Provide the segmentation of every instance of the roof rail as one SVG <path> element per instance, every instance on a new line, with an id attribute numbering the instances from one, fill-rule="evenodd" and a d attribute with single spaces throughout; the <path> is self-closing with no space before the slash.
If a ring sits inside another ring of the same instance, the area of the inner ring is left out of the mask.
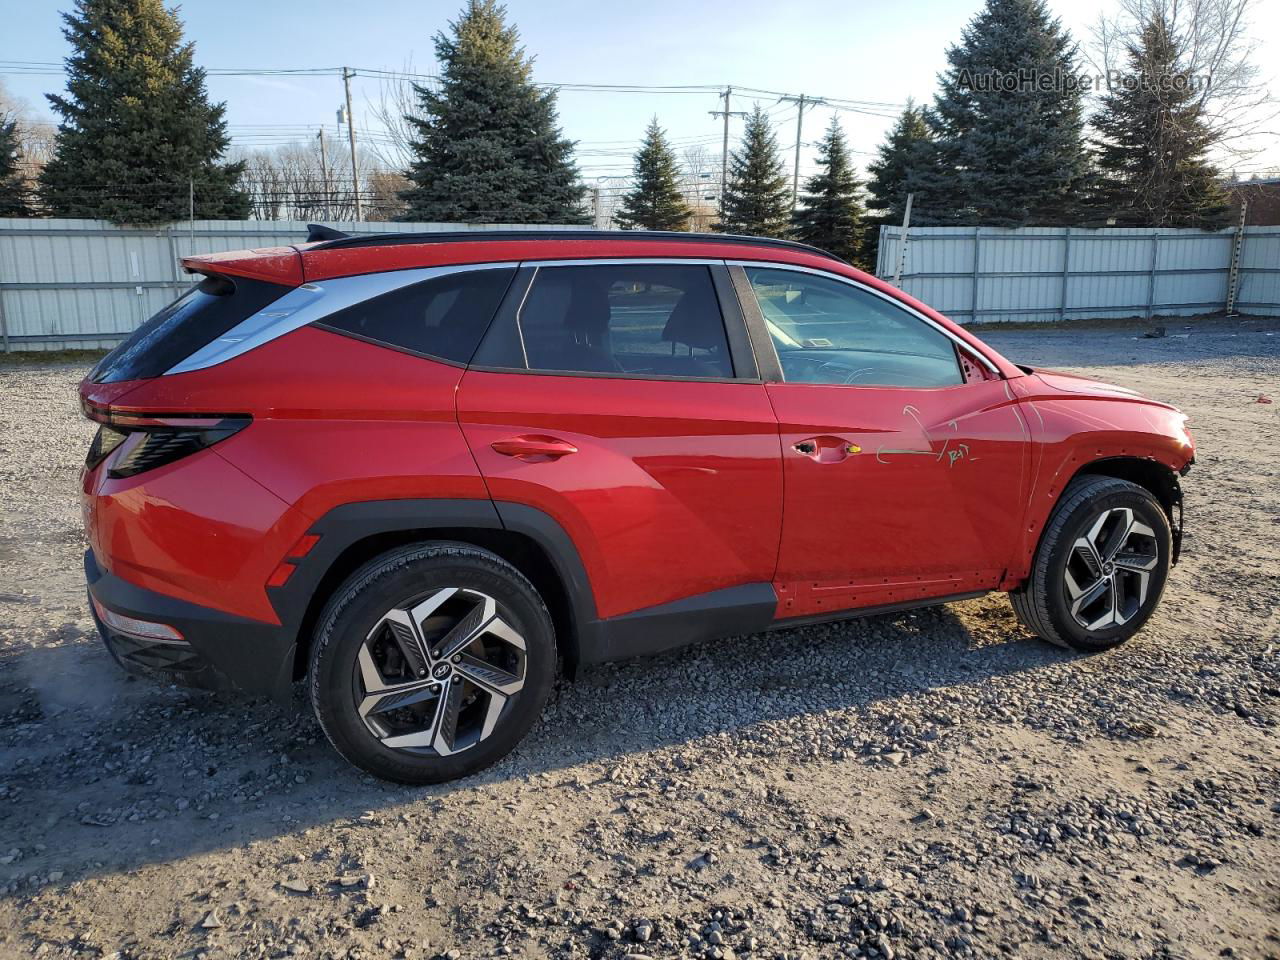
<path id="1" fill-rule="evenodd" d="M 451 231 L 347 235 L 325 227 L 318 227 L 337 236 L 319 238 L 325 241 L 322 249 L 407 244 L 518 240 L 522 239 L 613 240 L 618 241 L 651 239 L 669 241 L 729 243 L 756 246 L 772 246 L 809 252 L 843 263 L 843 259 L 820 248 L 790 240 L 730 234 L 681 232 L 677 231 L 562 230 L 534 229 Z"/>

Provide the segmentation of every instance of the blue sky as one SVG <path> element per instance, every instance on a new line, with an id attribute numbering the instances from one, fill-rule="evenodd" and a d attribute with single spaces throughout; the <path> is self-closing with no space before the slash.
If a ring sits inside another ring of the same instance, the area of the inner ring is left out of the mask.
<path id="1" fill-rule="evenodd" d="M 947 44 L 953 43 L 982 0 L 880 0 L 862 3 L 765 0 L 604 3 L 594 0 L 508 0 L 509 15 L 518 24 L 540 81 L 613 84 L 741 86 L 901 105 L 907 98 L 930 99 Z M 180 10 L 201 65 L 211 68 L 363 67 L 434 72 L 432 37 L 458 11 L 458 0 L 307 0 L 188 0 Z M 649 117 L 656 113 L 678 146 L 699 144 L 718 157 L 720 126 L 707 112 L 720 106 L 715 94 L 666 94 L 563 91 L 559 99 L 565 134 L 580 142 L 580 166 L 587 179 L 626 173 L 632 151 Z M 332 131 L 343 88 L 337 76 L 211 76 L 211 96 L 228 103 L 228 121 L 238 145 L 273 145 L 323 123 Z M 67 51 L 57 10 L 63 3 L 6 1 L 0 60 L 61 61 Z M 888 126 L 897 107 L 863 113 L 841 111 L 839 116 L 861 163 L 867 162 Z M 19 75 L 0 67 L 0 80 L 36 114 L 49 113 L 42 94 L 61 88 L 57 75 Z M 1271 0 L 1255 18 L 1260 62 L 1270 71 L 1280 59 L 1280 4 Z M 1105 0 L 1050 0 L 1050 5 L 1079 40 L 1109 3 Z M 736 97 L 733 109 L 745 109 L 758 100 L 779 123 L 779 138 L 790 151 L 795 135 L 795 107 L 769 95 Z M 377 128 L 369 106 L 378 99 L 379 80 L 358 76 L 353 87 L 357 130 Z M 804 141 L 816 140 L 832 113 L 820 107 L 806 114 Z M 1267 152 L 1240 167 L 1280 165 L 1280 143 L 1274 138 Z M 803 150 L 802 174 L 813 167 L 810 149 Z"/>

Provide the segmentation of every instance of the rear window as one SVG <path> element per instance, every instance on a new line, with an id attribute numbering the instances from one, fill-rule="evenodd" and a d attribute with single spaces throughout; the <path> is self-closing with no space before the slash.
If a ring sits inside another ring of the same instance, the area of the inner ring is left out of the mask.
<path id="1" fill-rule="evenodd" d="M 325 317 L 317 325 L 336 332 L 348 334 L 406 351 L 463 364 L 468 363 L 500 304 L 515 273 L 515 268 L 504 267 L 451 273 L 396 290 L 361 302 Z"/>
<path id="2" fill-rule="evenodd" d="M 128 338 L 103 358 L 90 374 L 93 382 L 106 383 L 157 377 L 291 290 L 289 286 L 245 278 L 207 276 L 178 299 L 151 317 Z"/>

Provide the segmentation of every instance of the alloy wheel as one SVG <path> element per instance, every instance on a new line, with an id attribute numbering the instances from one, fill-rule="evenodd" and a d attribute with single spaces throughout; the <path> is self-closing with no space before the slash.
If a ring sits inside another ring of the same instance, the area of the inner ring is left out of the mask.
<path id="1" fill-rule="evenodd" d="M 524 637 L 514 629 L 493 597 L 471 589 L 447 587 L 385 612 L 358 650 L 352 683 L 357 711 L 366 728 L 383 746 L 419 754 L 445 756 L 462 752 L 491 736 L 509 703 L 525 687 L 526 649 Z"/>
<path id="2" fill-rule="evenodd" d="M 1100 513 L 1083 536 L 1073 544 L 1064 573 L 1064 583 L 1071 615 L 1076 622 L 1091 632 L 1124 625 L 1141 611 L 1147 599 L 1151 574 L 1160 560 L 1155 531 L 1136 518 L 1130 507 L 1116 507 Z"/>

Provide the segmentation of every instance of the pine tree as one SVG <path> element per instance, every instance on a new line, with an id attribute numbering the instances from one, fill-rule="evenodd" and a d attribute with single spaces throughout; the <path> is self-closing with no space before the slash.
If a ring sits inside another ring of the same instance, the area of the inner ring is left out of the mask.
<path id="1" fill-rule="evenodd" d="M 205 72 L 193 64 L 194 45 L 183 41 L 181 21 L 158 0 L 77 0 L 74 12 L 63 15 L 65 36 L 74 50 L 67 60 L 68 94 L 47 97 L 61 118 L 53 157 L 40 174 L 40 198 L 54 216 L 104 218 L 119 223 L 156 223 L 185 219 L 189 213 L 189 189 L 194 190 L 195 216 L 208 219 L 243 218 L 249 213 L 249 198 L 236 186 L 243 170 L 243 163 L 218 163 L 228 145 L 223 104 L 210 104 L 205 87 Z"/>
<path id="2" fill-rule="evenodd" d="M 556 92 L 537 88 L 531 80 L 532 61 L 519 44 L 519 31 L 506 22 L 506 9 L 494 0 L 470 0 L 457 21 L 434 39 L 441 77 L 438 91 L 422 86 L 415 87 L 420 115 L 407 118 L 416 132 L 408 178 L 414 185 L 401 195 L 408 205 L 403 219 L 457 222 L 584 223 L 583 194 L 572 152 L 574 144 L 559 131 Z"/>
<path id="3" fill-rule="evenodd" d="M 691 212 L 679 189 L 677 161 L 655 116 L 647 128 L 643 142 L 635 157 L 633 178 L 635 186 L 624 198 L 614 217 L 615 222 L 624 229 L 675 230 L 687 230 Z"/>
<path id="4" fill-rule="evenodd" d="M 0 115 L 0 217 L 22 217 L 31 215 L 26 180 L 21 171 L 16 118 Z"/>
<path id="5" fill-rule="evenodd" d="M 938 160 L 925 191 L 950 203 L 949 219 L 985 225 L 1053 225 L 1073 222 L 1079 215 L 1079 192 L 1088 167 L 1082 129 L 1082 90 L 1075 73 L 1076 48 L 1058 20 L 1050 16 L 1043 0 L 987 0 L 985 8 L 966 26 L 960 43 L 947 51 L 948 65 L 930 117 L 939 148 Z"/>
<path id="6" fill-rule="evenodd" d="M 1129 76 L 1110 91 L 1093 123 L 1101 139 L 1097 140 L 1100 181 L 1097 198 L 1099 216 L 1114 217 L 1117 224 L 1158 227 L 1219 227 L 1229 220 L 1230 205 L 1216 173 L 1204 155 L 1213 141 L 1188 75 L 1180 68 L 1178 42 L 1167 22 L 1157 18 L 1144 24 L 1136 42 L 1128 47 Z"/>
<path id="7" fill-rule="evenodd" d="M 878 158 L 867 166 L 870 176 L 867 186 L 871 211 L 880 222 L 901 223 L 907 196 L 913 192 L 913 219 L 918 223 L 929 223 L 928 213 L 941 205 L 925 191 L 926 184 L 936 179 L 929 174 L 934 160 L 932 136 L 926 117 L 926 111 L 909 100 L 906 107 L 878 151 Z"/>
<path id="8" fill-rule="evenodd" d="M 864 210 L 860 196 L 861 184 L 855 173 L 843 132 L 835 116 L 818 147 L 819 172 L 807 181 L 800 199 L 800 206 L 793 215 L 793 238 L 818 247 L 851 261 L 860 256 L 864 230 Z"/>
<path id="9" fill-rule="evenodd" d="M 714 227 L 718 232 L 771 237 L 787 237 L 790 229 L 790 190 L 774 132 L 765 114 L 758 103 L 746 123 L 741 148 L 730 157 L 728 185 L 723 201 L 722 218 Z"/>

